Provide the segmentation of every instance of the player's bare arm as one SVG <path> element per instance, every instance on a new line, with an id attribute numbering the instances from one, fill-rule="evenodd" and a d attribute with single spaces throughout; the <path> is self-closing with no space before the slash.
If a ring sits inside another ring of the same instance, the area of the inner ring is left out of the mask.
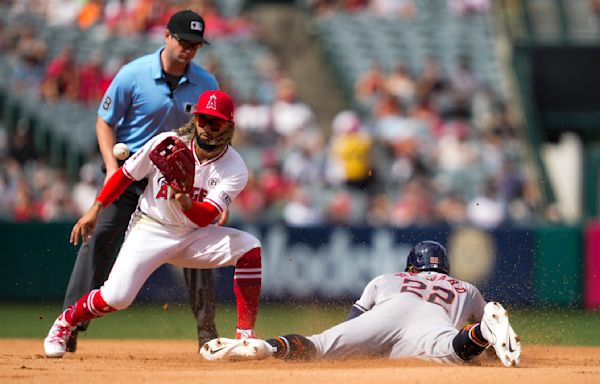
<path id="1" fill-rule="evenodd" d="M 78 245 L 78 240 L 80 236 L 84 245 L 90 237 L 96 225 L 99 213 L 102 209 L 102 203 L 96 201 L 92 206 L 77 222 L 74 226 L 71 233 L 70 238 L 70 242 L 74 245 Z"/>
<path id="2" fill-rule="evenodd" d="M 99 193 L 94 203 L 87 213 L 82 216 L 75 225 L 72 230 L 70 238 L 70 242 L 75 245 L 78 245 L 78 239 L 80 235 L 84 244 L 90 238 L 95 227 L 101 210 L 105 207 L 109 205 L 121 195 L 125 190 L 131 184 L 132 180 L 126 177 L 121 167 L 115 172 L 113 173 Z"/>
<path id="3" fill-rule="evenodd" d="M 180 206 L 183 211 L 185 211 L 189 210 L 192 206 L 193 202 L 191 198 L 185 193 L 179 191 L 175 191 L 174 198 Z"/>
<path id="4" fill-rule="evenodd" d="M 227 206 L 219 216 L 216 223 L 217 225 L 222 226 L 227 224 L 229 217 L 229 209 Z"/>
<path id="5" fill-rule="evenodd" d="M 102 118 L 98 116 L 96 124 L 96 131 L 99 148 L 106 168 L 105 185 L 108 180 L 116 171 L 119 167 L 117 160 L 114 156 L 112 150 L 116 142 L 116 137 L 114 128 L 107 124 Z"/>

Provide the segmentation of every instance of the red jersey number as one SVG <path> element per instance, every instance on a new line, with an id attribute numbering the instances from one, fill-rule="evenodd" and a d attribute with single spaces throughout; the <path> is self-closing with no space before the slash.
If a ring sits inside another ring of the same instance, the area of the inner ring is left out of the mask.
<path id="1" fill-rule="evenodd" d="M 409 278 L 405 278 L 400 290 L 402 292 L 409 292 L 429 302 L 442 306 L 445 304 L 452 304 L 456 297 L 455 293 L 451 290 L 438 285 L 429 286 L 433 292 L 427 293 L 428 284 L 425 283 L 419 280 L 414 280 Z"/>

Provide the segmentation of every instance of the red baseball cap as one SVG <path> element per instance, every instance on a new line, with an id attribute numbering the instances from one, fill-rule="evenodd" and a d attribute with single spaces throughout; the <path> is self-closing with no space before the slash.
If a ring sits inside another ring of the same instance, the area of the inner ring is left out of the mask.
<path id="1" fill-rule="evenodd" d="M 224 92 L 216 90 L 210 90 L 202 93 L 198 98 L 195 114 L 201 114 L 213 116 L 226 120 L 231 121 L 233 120 L 234 105 L 230 96 Z"/>

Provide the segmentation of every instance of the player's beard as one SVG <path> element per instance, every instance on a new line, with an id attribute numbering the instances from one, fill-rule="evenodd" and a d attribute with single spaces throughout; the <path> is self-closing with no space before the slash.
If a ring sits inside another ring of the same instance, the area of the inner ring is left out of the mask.
<path id="1" fill-rule="evenodd" d="M 190 142 L 195 138 L 198 146 L 210 156 L 218 154 L 228 145 L 231 143 L 233 136 L 235 127 L 233 121 L 229 125 L 218 137 L 214 138 L 212 136 L 196 123 L 195 118 L 192 118 L 184 125 L 176 130 L 179 136 L 183 138 L 185 142 Z M 199 130 L 203 131 L 205 138 L 201 137 Z"/>
<path id="2" fill-rule="evenodd" d="M 215 155 L 221 152 L 225 147 L 231 143 L 233 137 L 234 129 L 234 124 L 230 123 L 227 128 L 216 137 L 214 137 L 202 127 L 201 127 L 196 124 L 195 135 L 197 145 L 206 152 L 210 155 Z M 203 136 L 198 132 L 202 130 Z"/>

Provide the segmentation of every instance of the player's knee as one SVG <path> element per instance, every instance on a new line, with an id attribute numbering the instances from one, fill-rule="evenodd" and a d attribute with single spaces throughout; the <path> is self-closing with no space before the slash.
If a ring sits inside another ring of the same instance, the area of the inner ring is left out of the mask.
<path id="1" fill-rule="evenodd" d="M 242 235 L 240 241 L 244 248 L 248 249 L 261 248 L 261 243 L 259 239 L 258 239 L 254 236 L 246 232 L 242 232 Z"/>
<path id="2" fill-rule="evenodd" d="M 102 295 L 107 305 L 108 305 L 116 310 L 123 310 L 130 306 L 134 300 L 135 296 L 128 295 L 124 293 L 117 293 L 110 291 L 106 290 L 102 290 Z"/>
<path id="3" fill-rule="evenodd" d="M 262 259 L 261 252 L 261 247 L 256 247 L 251 249 L 239 257 L 236 263 L 236 268 L 260 268 Z"/>
<path id="4" fill-rule="evenodd" d="M 237 260 L 234 275 L 234 282 L 239 285 L 260 285 L 262 276 L 261 255 L 261 249 L 259 246 L 258 248 L 254 248 L 245 253 Z"/>

